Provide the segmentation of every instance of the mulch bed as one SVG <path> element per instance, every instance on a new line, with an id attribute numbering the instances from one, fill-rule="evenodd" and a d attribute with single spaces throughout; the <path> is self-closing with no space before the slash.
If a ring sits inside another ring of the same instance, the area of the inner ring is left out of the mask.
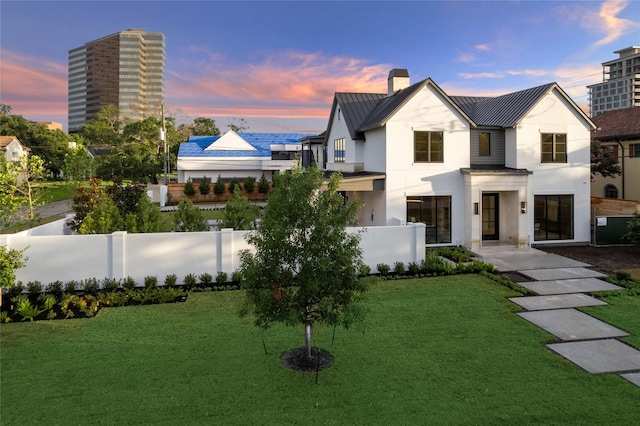
<path id="1" fill-rule="evenodd" d="M 324 349 L 312 348 L 311 353 L 311 359 L 306 359 L 306 347 L 300 347 L 284 352 L 281 356 L 281 362 L 285 367 L 296 371 L 307 372 L 311 372 L 320 371 L 329 367 L 332 363 L 334 358 L 332 354 Z"/>
<path id="2" fill-rule="evenodd" d="M 640 269 L 640 246 L 538 246 L 537 248 L 543 251 L 571 258 L 591 265 L 597 270 L 606 274 L 612 274 L 616 271 L 623 270 Z"/>

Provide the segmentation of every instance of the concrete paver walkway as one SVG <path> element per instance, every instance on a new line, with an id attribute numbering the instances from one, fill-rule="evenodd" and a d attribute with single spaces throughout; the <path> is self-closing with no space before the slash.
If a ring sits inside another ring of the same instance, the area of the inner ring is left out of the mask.
<path id="1" fill-rule="evenodd" d="M 515 297 L 509 299 L 526 310 L 517 315 L 557 337 L 561 342 L 548 344 L 547 347 L 590 373 L 620 373 L 623 378 L 640 387 L 640 351 L 616 339 L 628 335 L 628 333 L 573 308 L 585 306 L 598 306 L 607 304 L 584 293 L 597 291 L 614 291 L 622 288 L 601 280 L 605 275 L 593 270 L 590 265 L 560 256 L 548 254 L 531 248 L 518 249 L 513 246 L 494 244 L 475 252 L 486 262 L 492 264 L 501 272 L 516 272 L 535 281 L 517 283 L 538 294 L 537 296 Z"/>

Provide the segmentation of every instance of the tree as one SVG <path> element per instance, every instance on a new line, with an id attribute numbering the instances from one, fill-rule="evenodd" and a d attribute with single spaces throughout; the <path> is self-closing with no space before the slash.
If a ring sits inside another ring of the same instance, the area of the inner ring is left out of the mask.
<path id="1" fill-rule="evenodd" d="M 91 122 L 82 127 L 80 130 L 81 135 L 92 145 L 105 146 L 115 146 L 120 144 L 121 140 L 121 134 L 125 123 L 120 117 L 120 108 L 114 105 L 109 105 L 102 108 L 96 113 Z"/>
<path id="2" fill-rule="evenodd" d="M 75 213 L 74 219 L 70 221 L 68 226 L 73 230 L 78 231 L 87 215 L 91 213 L 95 208 L 103 193 L 101 186 L 102 180 L 93 177 L 89 182 L 89 187 L 79 186 L 76 189 L 76 194 L 73 199 L 73 209 Z"/>
<path id="3" fill-rule="evenodd" d="M 232 122 L 228 124 L 227 125 L 229 129 L 237 133 L 238 132 L 245 131 L 249 129 L 249 128 L 248 124 L 246 120 L 242 118 L 240 118 L 238 123 Z M 236 121 L 235 117 L 233 120 Z"/>
<path id="4" fill-rule="evenodd" d="M 243 287 L 246 291 L 246 302 L 242 314 L 253 313 L 256 326 L 266 328 L 276 321 L 289 325 L 303 324 L 305 328 L 305 355 L 307 360 L 312 360 L 311 331 L 314 325 L 324 323 L 331 325 L 347 327 L 361 315 L 357 302 L 366 290 L 366 282 L 358 277 L 359 267 L 362 261 L 358 234 L 347 233 L 346 226 L 354 221 L 361 202 L 356 201 L 345 204 L 338 190 L 342 179 L 340 173 L 334 173 L 329 180 L 327 190 L 319 191 L 323 181 L 322 172 L 315 167 L 307 170 L 295 168 L 290 172 L 279 174 L 276 178 L 276 186 L 264 211 L 260 227 L 248 235 L 247 240 L 255 248 L 255 252 L 248 250 L 242 251 L 240 271 L 243 277 Z"/>
<path id="5" fill-rule="evenodd" d="M 215 123 L 215 120 L 209 118 L 203 117 L 198 117 L 194 119 L 192 127 L 192 134 L 196 136 L 216 136 L 220 135 L 220 131 Z"/>
<path id="6" fill-rule="evenodd" d="M 13 287 L 15 283 L 16 277 L 15 270 L 24 267 L 27 259 L 23 256 L 26 249 L 20 250 L 13 249 L 6 246 L 0 246 L 0 289 Z M 0 302 L 1 300 L 1 294 L 0 296 Z"/>
<path id="7" fill-rule="evenodd" d="M 173 230 L 177 232 L 189 232 L 208 231 L 208 225 L 199 207 L 194 205 L 190 200 L 180 200 L 179 204 L 173 219 L 174 225 Z"/>
<path id="8" fill-rule="evenodd" d="M 621 174 L 621 169 L 616 156 L 613 156 L 609 150 L 604 148 L 600 142 L 594 139 L 591 143 L 591 171 L 592 175 L 600 175 L 603 177 L 614 177 Z"/>
<path id="9" fill-rule="evenodd" d="M 127 232 L 136 233 L 145 233 L 158 232 L 160 225 L 160 210 L 145 193 L 140 198 L 137 204 L 135 212 L 127 213 L 124 217 L 124 228 Z"/>
<path id="10" fill-rule="evenodd" d="M 102 194 L 98 199 L 95 207 L 84 219 L 78 230 L 79 234 L 109 234 L 123 229 L 123 220 L 117 207 L 113 200 L 105 194 Z"/>
<path id="11" fill-rule="evenodd" d="M 223 211 L 223 218 L 219 224 L 219 228 L 232 228 L 235 230 L 246 230 L 253 229 L 256 220 L 259 216 L 259 210 L 257 206 L 251 204 L 248 199 L 240 195 L 240 189 L 236 188 L 234 191 L 233 198 L 227 202 Z"/>
<path id="12" fill-rule="evenodd" d="M 0 156 L 0 222 L 6 225 L 16 222 L 28 221 L 34 223 L 36 218 L 35 207 L 42 204 L 36 184 L 43 179 L 45 171 L 42 159 L 34 155 L 25 155 L 15 162 L 7 162 L 3 156 Z"/>
<path id="13" fill-rule="evenodd" d="M 209 193 L 211 189 L 211 179 L 208 177 L 204 176 L 200 182 L 199 186 L 199 190 L 200 194 L 205 195 L 209 194 Z"/>
<path id="14" fill-rule="evenodd" d="M 636 212 L 631 220 L 627 225 L 627 232 L 622 236 L 623 241 L 631 243 L 636 245 L 640 245 L 640 212 Z"/>
<path id="15" fill-rule="evenodd" d="M 79 145 L 74 148 L 71 148 L 65 155 L 62 167 L 65 179 L 75 181 L 90 179 L 95 173 L 95 161 L 84 146 Z"/>

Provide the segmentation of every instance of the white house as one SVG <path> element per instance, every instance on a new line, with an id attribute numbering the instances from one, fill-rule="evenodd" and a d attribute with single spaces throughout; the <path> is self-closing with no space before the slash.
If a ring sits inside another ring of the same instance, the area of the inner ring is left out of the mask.
<path id="1" fill-rule="evenodd" d="M 178 177 L 178 182 L 183 183 L 190 179 L 200 179 L 206 176 L 215 181 L 219 174 L 223 179 L 252 177 L 259 179 L 263 174 L 270 180 L 274 170 L 282 171 L 290 169 L 298 158 L 302 158 L 303 145 L 300 140 L 315 135 L 304 133 L 276 133 L 236 132 L 230 131 L 221 136 L 191 136 L 188 142 L 180 144 L 177 161 Z"/>
<path id="2" fill-rule="evenodd" d="M 496 97 L 471 97 L 449 96 L 429 78 L 410 86 L 408 70 L 396 68 L 389 73 L 388 94 L 335 93 L 325 139 L 327 146 L 326 170 L 331 171 L 342 170 L 345 177 L 343 188 L 347 197 L 359 197 L 365 202 L 360 219 L 362 225 L 394 225 L 410 222 L 426 223 L 426 244 L 431 245 L 459 244 L 476 250 L 490 239 L 520 247 L 553 242 L 581 243 L 590 241 L 590 151 L 590 131 L 596 127 L 588 116 L 554 83 Z"/>
<path id="3" fill-rule="evenodd" d="M 30 150 L 30 148 L 23 146 L 18 139 L 14 136 L 0 136 L 0 150 L 4 152 L 4 155 L 7 162 L 12 162 L 19 161 L 23 155 L 27 155 Z"/>

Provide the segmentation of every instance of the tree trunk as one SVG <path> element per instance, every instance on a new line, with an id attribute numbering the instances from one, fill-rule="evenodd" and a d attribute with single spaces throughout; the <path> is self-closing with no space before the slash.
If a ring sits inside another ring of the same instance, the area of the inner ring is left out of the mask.
<path id="1" fill-rule="evenodd" d="M 308 360 L 310 360 L 312 356 L 311 351 L 311 324 L 306 324 L 305 327 L 305 342 L 306 356 Z"/>

